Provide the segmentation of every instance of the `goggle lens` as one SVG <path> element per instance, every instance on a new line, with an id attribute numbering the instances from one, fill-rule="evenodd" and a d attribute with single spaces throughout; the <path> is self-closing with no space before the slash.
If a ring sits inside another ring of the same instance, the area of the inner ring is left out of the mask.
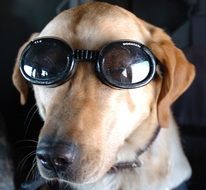
<path id="1" fill-rule="evenodd" d="M 151 59 L 147 53 L 137 46 L 133 45 L 123 45 L 124 43 L 117 43 L 114 45 L 109 46 L 102 51 L 102 56 L 101 71 L 107 81 L 117 87 L 120 86 L 127 86 L 127 87 L 135 85 L 140 83 L 146 79 L 151 73 L 151 70 L 153 70 L 153 63 L 151 66 Z"/>
<path id="2" fill-rule="evenodd" d="M 21 67 L 23 72 L 27 78 L 32 79 L 33 79 L 31 82 L 39 84 L 51 85 L 56 83 L 63 79 L 61 77 L 67 75 L 67 73 L 72 65 L 73 60 L 72 56 L 73 52 L 71 48 L 64 43 L 60 41 L 55 41 L 48 39 L 46 41 L 38 40 L 33 42 L 26 48 L 21 60 Z"/>

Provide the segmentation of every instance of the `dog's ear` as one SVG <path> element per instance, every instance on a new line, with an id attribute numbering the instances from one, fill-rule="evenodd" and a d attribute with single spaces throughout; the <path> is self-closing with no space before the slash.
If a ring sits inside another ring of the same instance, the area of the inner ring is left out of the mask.
<path id="1" fill-rule="evenodd" d="M 182 51 L 175 46 L 168 35 L 158 28 L 153 28 L 152 33 L 151 31 L 153 41 L 149 42 L 148 45 L 154 54 L 160 62 L 163 71 L 162 72 L 163 77 L 162 82 L 160 93 L 157 102 L 157 108 L 158 120 L 161 127 L 167 127 L 169 123 L 170 106 L 189 86 L 193 80 L 195 75 L 195 69 L 193 65 L 188 61 Z"/>
<path id="2" fill-rule="evenodd" d="M 18 52 L 18 54 L 16 60 L 16 61 L 13 72 L 12 79 L 14 85 L 19 92 L 20 94 L 20 103 L 23 105 L 25 105 L 27 100 L 28 92 L 28 86 L 26 81 L 23 77 L 19 69 L 19 62 L 21 55 L 22 52 L 28 43 L 29 41 L 30 41 L 34 38 L 38 36 L 38 33 L 33 33 L 35 34 L 32 34 L 28 41 L 28 42 L 25 43 L 21 46 Z"/>

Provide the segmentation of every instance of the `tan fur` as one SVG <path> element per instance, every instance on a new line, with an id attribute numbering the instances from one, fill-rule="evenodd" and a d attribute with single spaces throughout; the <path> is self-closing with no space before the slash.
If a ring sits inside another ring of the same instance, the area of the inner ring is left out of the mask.
<path id="1" fill-rule="evenodd" d="M 112 190 L 164 190 L 167 188 L 171 189 L 177 186 L 190 177 L 191 171 L 189 164 L 182 150 L 175 122 L 173 119 L 170 109 L 171 104 L 183 93 L 193 80 L 194 76 L 194 68 L 186 59 L 181 51 L 175 47 L 168 35 L 162 30 L 143 21 L 124 9 L 104 3 L 88 3 L 77 8 L 65 11 L 52 20 L 37 37 L 53 36 L 65 40 L 72 48 L 89 49 L 99 49 L 107 43 L 113 41 L 121 39 L 126 39 L 135 40 L 148 46 L 160 61 L 163 66 L 163 76 L 160 76 L 145 86 L 140 88 L 128 90 L 119 90 L 113 89 L 101 83 L 95 74 L 93 63 L 89 64 L 83 64 L 79 62 L 76 72 L 70 80 L 60 86 L 53 88 L 48 88 L 34 85 L 33 88 L 40 114 L 45 122 L 40 134 L 39 139 L 47 135 L 51 135 L 57 138 L 73 140 L 81 149 L 81 156 L 75 169 L 74 174 L 76 178 L 75 182 L 68 180 L 65 181 L 71 183 L 79 190 Z M 125 170 L 111 175 L 106 173 L 115 163 L 125 161 L 133 161 L 136 155 L 136 151 L 144 147 L 151 138 L 158 124 L 162 127 L 160 133 L 155 141 L 152 145 L 140 158 L 143 165 L 139 168 L 132 170 Z M 25 104 L 27 93 L 25 82 L 19 72 L 17 60 L 13 76 L 14 83 L 21 94 L 21 102 Z M 39 166 L 40 173 L 44 178 L 51 180 L 45 173 L 43 169 Z"/>

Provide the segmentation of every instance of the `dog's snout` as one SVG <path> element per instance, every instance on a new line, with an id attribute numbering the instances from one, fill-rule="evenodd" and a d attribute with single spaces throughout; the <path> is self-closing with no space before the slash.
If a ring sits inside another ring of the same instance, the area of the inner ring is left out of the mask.
<path id="1" fill-rule="evenodd" d="M 40 143 L 37 148 L 36 154 L 38 159 L 43 167 L 48 170 L 61 171 L 59 170 L 63 171 L 70 167 L 72 165 L 76 158 L 78 154 L 78 148 L 75 144 L 71 143 L 58 143 L 54 145 L 50 145 L 46 143 Z"/>

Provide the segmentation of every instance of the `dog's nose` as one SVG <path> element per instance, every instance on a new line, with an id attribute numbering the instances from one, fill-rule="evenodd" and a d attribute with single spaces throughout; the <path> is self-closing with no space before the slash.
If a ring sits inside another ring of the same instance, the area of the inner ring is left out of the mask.
<path id="1" fill-rule="evenodd" d="M 53 146 L 43 143 L 42 144 L 40 143 L 37 148 L 36 152 L 37 158 L 40 162 L 42 166 L 46 169 L 51 170 L 64 170 L 74 163 L 74 161 L 78 154 L 78 147 L 74 144 L 72 143 L 68 144 L 63 143 L 59 143 Z"/>

